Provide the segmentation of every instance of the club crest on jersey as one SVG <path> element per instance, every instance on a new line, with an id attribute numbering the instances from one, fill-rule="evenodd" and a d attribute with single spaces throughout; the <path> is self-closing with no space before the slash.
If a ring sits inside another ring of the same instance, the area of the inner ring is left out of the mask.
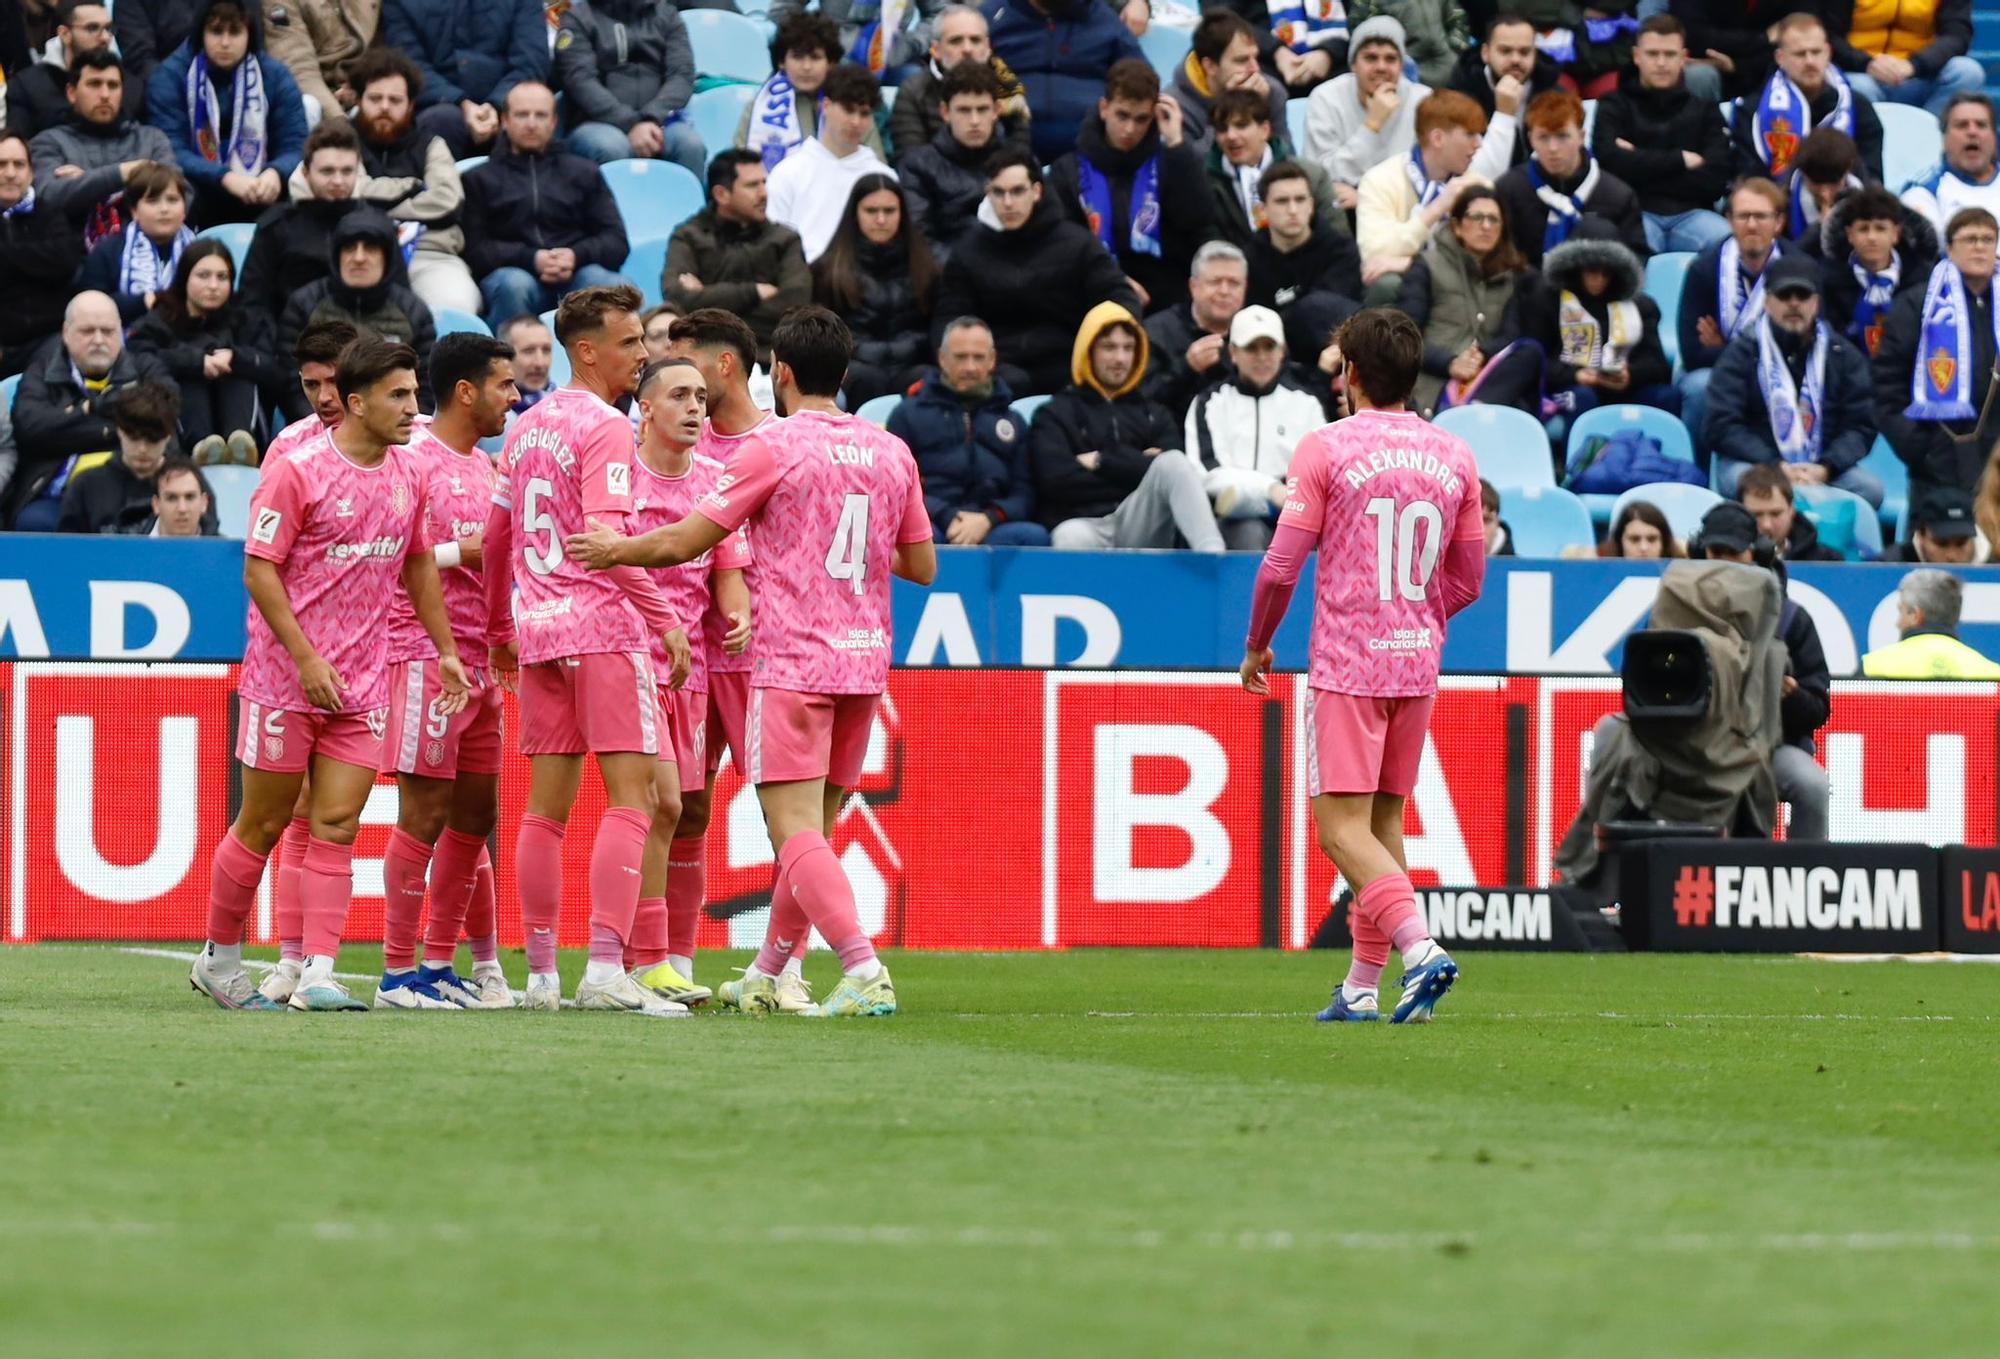
<path id="1" fill-rule="evenodd" d="M 368 712 L 366 719 L 368 727 L 373 738 L 379 741 L 383 738 L 386 732 L 387 710 L 386 706 L 373 709 Z"/>
<path id="2" fill-rule="evenodd" d="M 264 508 L 259 510 L 251 536 L 254 541 L 265 544 L 273 544 L 282 522 L 282 512 L 274 508 Z"/>
<path id="3" fill-rule="evenodd" d="M 445 752 L 442 741 L 433 740 L 427 743 L 424 753 L 426 764 L 434 768 L 442 764 Z"/>
<path id="4" fill-rule="evenodd" d="M 622 497 L 629 495 L 630 479 L 630 467 L 628 463 L 614 462 L 607 465 L 606 473 L 608 493 Z"/>

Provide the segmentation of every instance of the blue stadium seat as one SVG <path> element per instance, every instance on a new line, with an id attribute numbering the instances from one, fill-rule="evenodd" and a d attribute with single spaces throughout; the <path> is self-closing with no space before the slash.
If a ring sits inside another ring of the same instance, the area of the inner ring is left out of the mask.
<path id="1" fill-rule="evenodd" d="M 1796 486 L 1795 501 L 1822 529 L 1822 540 L 1851 558 L 1875 559 L 1884 551 L 1881 527 L 1876 511 L 1862 497 L 1833 486 Z M 1851 516 L 1853 552 L 1829 532 L 1829 520 L 1836 515 Z"/>
<path id="2" fill-rule="evenodd" d="M 1036 414 L 1051 399 L 1046 393 L 1021 397 L 1011 403 L 1010 408 L 1021 421 L 1024 429 L 1031 425 Z"/>
<path id="3" fill-rule="evenodd" d="M 1300 96 L 1289 99 L 1287 106 L 1287 122 L 1286 137 L 1294 153 L 1302 156 L 1308 130 L 1308 98 Z"/>
<path id="4" fill-rule="evenodd" d="M 1664 514 L 1676 537 L 1684 541 L 1697 529 L 1704 514 L 1711 508 L 1722 501 L 1722 497 L 1706 487 L 1683 483 L 1655 483 L 1634 488 L 1619 495 L 1614 502 L 1611 517 L 1614 522 L 1627 504 L 1636 501 L 1649 501 Z"/>
<path id="5" fill-rule="evenodd" d="M 708 159 L 735 145 L 736 131 L 742 112 L 755 95 L 755 87 L 743 84 L 728 84 L 698 92 L 688 101 L 685 111 L 696 132 L 702 137 Z"/>
<path id="6" fill-rule="evenodd" d="M 21 374 L 15 374 L 0 380 L 0 402 L 10 413 L 21 382 Z"/>
<path id="7" fill-rule="evenodd" d="M 685 10 L 681 16 L 688 30 L 697 73 L 702 76 L 759 85 L 771 74 L 769 43 L 763 24 L 757 19 L 724 10 Z"/>
<path id="8" fill-rule="evenodd" d="M 1896 455 L 1885 437 L 1879 436 L 1859 466 L 1877 477 L 1883 484 L 1885 493 L 1879 516 L 1884 529 L 1899 529 L 1909 502 L 1909 477 L 1907 465 Z"/>
<path id="9" fill-rule="evenodd" d="M 489 157 L 485 155 L 477 155 L 456 161 L 455 166 L 461 178 L 472 171 L 487 163 Z"/>
<path id="10" fill-rule="evenodd" d="M 1685 425 L 1679 417 L 1657 408 L 1633 404 L 1619 404 L 1599 407 L 1577 416 L 1570 426 L 1565 454 L 1565 466 L 1573 459 L 1586 441 L 1594 437 L 1611 437 L 1628 428 L 1636 428 L 1645 435 L 1658 441 L 1664 455 L 1693 463 L 1695 459 L 1692 441 Z"/>
<path id="11" fill-rule="evenodd" d="M 859 417 L 881 428 L 885 428 L 890 417 L 900 404 L 902 397 L 895 393 L 875 397 L 863 403 L 856 413 Z"/>
<path id="12" fill-rule="evenodd" d="M 552 346 L 552 356 L 550 382 L 551 387 L 562 387 L 570 381 L 572 376 L 572 369 L 567 352 L 559 342 Z"/>
<path id="13" fill-rule="evenodd" d="M 213 239 L 222 241 L 230 251 L 237 277 L 240 282 L 245 260 L 255 232 L 255 223 L 230 223 L 209 227 L 197 233 L 197 239 Z"/>
<path id="14" fill-rule="evenodd" d="M 1471 444 L 1480 475 L 1497 488 L 1556 486 L 1548 437 L 1540 421 L 1520 409 L 1492 404 L 1476 403 L 1439 412 L 1433 423 Z"/>
<path id="15" fill-rule="evenodd" d="M 1650 257 L 1646 266 L 1645 294 L 1655 301 L 1661 313 L 1661 341 L 1670 365 L 1678 366 L 1678 311 L 1685 278 L 1695 257 L 1693 252 L 1666 252 Z"/>
<path id="16" fill-rule="evenodd" d="M 1883 128 L 1883 180 L 1885 187 L 1899 193 L 1910 182 L 1924 175 L 1941 160 L 1941 131 L 1936 118 L 1922 107 L 1883 102 L 1873 105 Z"/>
<path id="17" fill-rule="evenodd" d="M 662 299 L 661 288 L 668 242 L 666 236 L 650 236 L 631 240 L 628 256 L 618 272 L 641 291 L 648 307 L 656 306 Z"/>
<path id="18" fill-rule="evenodd" d="M 1527 558 L 1554 558 L 1570 547 L 1592 548 L 1596 540 L 1590 513 L 1578 496 L 1555 486 L 1502 487 L 1500 514 L 1507 524 L 1516 556 Z"/>
<path id="19" fill-rule="evenodd" d="M 214 465 L 201 470 L 211 489 L 221 537 L 241 539 L 247 536 L 251 498 L 259 483 L 261 474 L 259 469 L 237 465 Z"/>
<path id="20" fill-rule="evenodd" d="M 478 316 L 452 308 L 436 308 L 433 313 L 437 338 L 454 333 L 469 332 L 490 335 L 491 331 L 485 322 Z"/>
<path id="21" fill-rule="evenodd" d="M 604 164 L 600 170 L 613 195 L 630 239 L 665 238 L 682 222 L 703 208 L 705 192 L 701 181 L 683 167 L 670 161 L 625 159 Z M 722 13 L 718 11 L 695 11 L 699 13 Z"/>
<path id="22" fill-rule="evenodd" d="M 1138 40 L 1141 50 L 1155 70 L 1160 74 L 1163 87 L 1170 87 L 1175 76 L 1191 50 L 1192 33 L 1189 29 L 1172 27 L 1154 22 Z"/>
<path id="23" fill-rule="evenodd" d="M 737 0 L 738 11 L 744 15 L 759 18 L 767 15 L 772 7 L 772 0 Z"/>
<path id="24" fill-rule="evenodd" d="M 1594 125 L 1598 107 L 1598 100 L 1594 99 L 1582 100 L 1584 113 L 1584 137 L 1585 145 L 1589 146 L 1594 130 Z"/>

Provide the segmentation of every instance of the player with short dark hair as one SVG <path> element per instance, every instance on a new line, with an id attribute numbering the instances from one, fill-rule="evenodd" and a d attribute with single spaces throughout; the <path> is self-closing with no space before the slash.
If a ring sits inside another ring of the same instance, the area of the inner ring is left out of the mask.
<path id="1" fill-rule="evenodd" d="M 1377 1020 L 1377 987 L 1390 943 L 1401 951 L 1407 970 L 1391 1023 L 1424 1022 L 1458 976 L 1456 964 L 1430 937 L 1409 878 L 1402 837 L 1405 803 L 1415 784 L 1435 696 L 1448 619 L 1478 597 L 1485 569 L 1485 531 L 1477 470 L 1469 446 L 1406 408 L 1422 365 L 1424 342 L 1418 325 L 1399 310 L 1371 307 L 1352 316 L 1335 336 L 1336 364 L 1353 416 L 1307 435 L 1294 454 L 1285 505 L 1257 581 L 1241 678 L 1250 693 L 1269 694 L 1270 645 L 1307 555 L 1319 551 L 1309 673 L 1306 684 L 1307 776 L 1319 842 L 1354 892 L 1350 915 L 1355 960 L 1320 1021 Z"/>

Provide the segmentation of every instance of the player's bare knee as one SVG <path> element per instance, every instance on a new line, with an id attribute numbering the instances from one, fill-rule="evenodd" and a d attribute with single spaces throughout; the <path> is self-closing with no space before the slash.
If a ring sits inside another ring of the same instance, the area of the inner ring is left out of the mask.
<path id="1" fill-rule="evenodd" d="M 246 807 L 239 815 L 231 830 L 235 838 L 254 853 L 266 856 L 274 849 L 291 820 L 290 810 L 280 810 L 275 812 L 257 813 Z"/>
<path id="2" fill-rule="evenodd" d="M 677 837 L 682 838 L 705 834 L 709 826 L 710 798 L 706 789 L 696 792 L 689 792 L 682 795 L 681 810 L 675 833 Z"/>
<path id="3" fill-rule="evenodd" d="M 358 834 L 360 813 L 358 809 L 351 814 L 328 817 L 315 816 L 312 820 L 311 834 L 314 839 L 337 845 L 352 845 Z"/>
<path id="4" fill-rule="evenodd" d="M 683 817 L 683 803 L 679 794 L 656 793 L 656 801 L 651 822 L 653 833 L 667 839 L 673 838 L 677 833 L 677 828 Z"/>
<path id="5" fill-rule="evenodd" d="M 426 844 L 435 844 L 446 823 L 449 809 L 448 803 L 442 800 L 424 799 L 404 799 L 399 807 L 398 830 Z"/>

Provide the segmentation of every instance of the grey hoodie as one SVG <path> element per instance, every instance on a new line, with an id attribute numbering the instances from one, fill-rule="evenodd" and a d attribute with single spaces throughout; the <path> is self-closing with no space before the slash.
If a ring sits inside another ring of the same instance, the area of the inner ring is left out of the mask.
<path id="1" fill-rule="evenodd" d="M 74 119 L 35 135 L 30 146 L 37 195 L 54 209 L 80 218 L 89 208 L 123 189 L 121 165 L 129 161 L 154 160 L 170 166 L 177 164 L 172 146 L 162 131 L 124 118 L 103 128 Z M 87 172 L 80 177 L 56 178 L 55 171 L 65 165 L 79 166 Z"/>

